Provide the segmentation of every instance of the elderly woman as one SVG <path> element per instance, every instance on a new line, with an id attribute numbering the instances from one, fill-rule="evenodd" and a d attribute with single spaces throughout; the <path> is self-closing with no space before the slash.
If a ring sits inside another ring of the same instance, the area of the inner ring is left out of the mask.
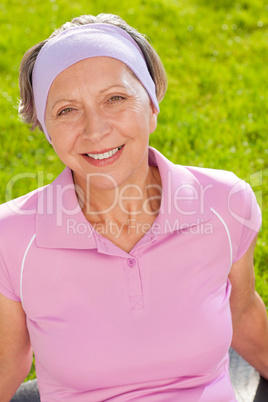
<path id="1" fill-rule="evenodd" d="M 96 17 L 84 16 L 64 25 L 49 38 L 30 49 L 23 58 L 20 71 L 21 104 L 20 113 L 26 122 L 40 127 L 66 168 L 52 184 L 1 206 L 0 271 L 0 356 L 0 401 L 8 402 L 29 370 L 34 350 L 38 383 L 42 401 L 144 401 L 223 402 L 236 401 L 228 373 L 228 352 L 230 344 L 268 379 L 268 326 L 265 306 L 254 289 L 253 252 L 261 221 L 260 212 L 250 187 L 229 172 L 174 165 L 156 150 L 148 147 L 149 135 L 156 130 L 159 105 L 166 88 L 166 76 L 159 57 L 144 37 L 117 16 L 101 14 Z"/>

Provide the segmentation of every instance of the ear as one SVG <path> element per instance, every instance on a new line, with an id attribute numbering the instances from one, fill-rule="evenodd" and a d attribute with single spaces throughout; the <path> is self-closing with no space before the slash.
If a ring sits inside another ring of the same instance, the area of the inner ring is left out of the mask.
<path id="1" fill-rule="evenodd" d="M 152 134 L 155 130 L 157 126 L 157 120 L 158 112 L 155 106 L 151 100 L 150 105 L 150 116 L 149 129 L 149 133 Z"/>

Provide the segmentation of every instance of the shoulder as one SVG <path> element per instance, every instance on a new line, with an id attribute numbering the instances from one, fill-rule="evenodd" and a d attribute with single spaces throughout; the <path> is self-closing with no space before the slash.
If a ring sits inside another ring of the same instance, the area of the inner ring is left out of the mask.
<path id="1" fill-rule="evenodd" d="M 199 182 L 204 185 L 212 185 L 217 187 L 217 189 L 221 188 L 227 190 L 229 189 L 238 183 L 244 181 L 237 177 L 234 173 L 229 171 L 217 169 L 203 168 L 198 167 L 186 166 L 187 170 L 192 173 Z"/>
<path id="2" fill-rule="evenodd" d="M 12 227 L 17 222 L 24 221 L 24 222 L 29 218 L 35 216 L 37 209 L 39 195 L 42 191 L 42 189 L 37 189 L 27 194 L 12 200 L 8 201 L 5 203 L 0 205 L 0 224 L 2 228 L 9 226 L 12 222 Z"/>
<path id="3" fill-rule="evenodd" d="M 153 165 L 158 166 L 161 175 L 163 192 L 162 193 L 162 201 L 166 201 L 164 197 L 168 198 L 169 194 L 176 195 L 183 207 L 179 209 L 183 214 L 183 219 L 196 216 L 201 214 L 203 219 L 211 219 L 217 223 L 218 227 L 224 228 L 233 249 L 233 253 L 234 261 L 238 260 L 246 251 L 261 226 L 261 212 L 256 200 L 254 193 L 249 184 L 239 178 L 233 173 L 229 171 L 196 167 L 177 165 L 171 162 L 156 150 L 150 149 L 149 161 Z"/>
<path id="4" fill-rule="evenodd" d="M 38 189 L 20 197 L 0 205 L 0 254 L 8 264 L 10 258 L 13 262 L 14 265 L 16 258 L 21 258 L 21 255 L 27 246 L 30 240 L 34 234 L 36 229 L 36 216 L 38 208 L 38 199 L 44 188 Z"/>
<path id="5" fill-rule="evenodd" d="M 47 195 L 50 191 L 52 189 L 58 185 L 65 185 L 69 184 L 66 178 L 70 181 L 71 174 L 66 168 L 53 182 L 47 185 L 34 190 L 24 195 L 0 205 L 0 223 L 1 227 L 6 226 L 10 226 L 11 223 L 16 226 L 16 224 L 23 224 L 34 219 L 38 213 L 44 212 L 44 200 L 46 197 L 48 201 L 52 201 L 51 197 Z M 52 198 L 57 195 L 56 190 L 55 193 Z"/>
<path id="6" fill-rule="evenodd" d="M 168 174 L 172 175 L 172 179 L 174 179 L 174 183 L 178 184 L 178 185 L 186 183 L 197 183 L 203 188 L 214 188 L 223 192 L 227 192 L 235 185 L 244 183 L 243 180 L 239 179 L 235 174 L 229 171 L 224 170 L 204 168 L 189 166 L 185 166 L 178 164 L 173 163 L 153 148 L 150 148 L 149 161 L 150 159 L 151 164 L 158 166 L 161 174 L 161 179 L 164 172 L 164 186 L 165 184 L 165 179 Z"/>
<path id="7" fill-rule="evenodd" d="M 36 245 L 36 238 L 38 231 L 38 217 L 41 217 L 45 223 L 53 210 L 52 205 L 57 194 L 62 200 L 62 195 L 63 189 L 58 195 L 56 189 L 53 193 L 55 183 L 61 184 L 63 182 L 59 175 L 51 184 L 35 190 L 25 195 L 0 205 L 0 292 L 13 300 L 20 301 L 20 280 L 26 255 L 31 245 Z M 61 205 L 56 203 L 56 208 Z"/>
<path id="8" fill-rule="evenodd" d="M 191 167 L 186 168 L 192 173 L 202 186 L 204 196 L 207 198 L 212 211 L 224 224 L 228 232 L 234 248 L 234 261 L 239 260 L 247 250 L 256 234 L 259 230 L 261 225 L 261 211 L 259 207 L 254 193 L 250 185 L 243 180 L 239 178 L 233 173 L 228 171 L 221 170 Z"/>
<path id="9" fill-rule="evenodd" d="M 224 170 L 192 167 L 186 167 L 186 169 L 192 173 L 201 185 L 204 192 L 213 206 L 217 207 L 222 205 L 234 209 L 239 206 L 240 213 L 241 211 L 241 206 L 244 209 L 250 206 L 252 202 L 256 204 L 256 199 L 253 191 L 250 185 L 238 177 L 232 172 Z"/>
<path id="10" fill-rule="evenodd" d="M 35 191 L 0 205 L 0 292 L 4 294 L 7 297 L 20 302 L 20 275 L 23 258 L 25 251 L 35 232 L 35 219 L 37 206 L 37 202 L 39 190 L 35 190 Z"/>

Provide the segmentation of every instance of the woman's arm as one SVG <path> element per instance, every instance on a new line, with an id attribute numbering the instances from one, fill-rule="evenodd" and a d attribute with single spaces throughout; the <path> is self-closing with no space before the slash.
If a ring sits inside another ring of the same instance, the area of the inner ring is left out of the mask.
<path id="1" fill-rule="evenodd" d="M 232 347 L 246 360 L 259 371 L 264 378 L 268 379 L 268 323 L 266 307 L 258 294 L 255 290 L 255 283 L 253 259 L 254 252 L 257 236 L 256 236 L 250 247 L 244 256 L 238 261 L 233 264 L 229 277 L 232 287 L 230 302 L 233 325 L 233 334 Z"/>
<path id="2" fill-rule="evenodd" d="M 32 352 L 26 323 L 25 314 L 22 308 L 21 303 L 11 300 L 0 294 L 0 402 L 8 402 L 12 397 L 29 372 L 32 361 Z"/>

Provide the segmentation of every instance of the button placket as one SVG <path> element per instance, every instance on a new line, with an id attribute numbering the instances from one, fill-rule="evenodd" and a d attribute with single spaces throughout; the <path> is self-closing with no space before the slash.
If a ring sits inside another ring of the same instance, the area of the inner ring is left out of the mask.
<path id="1" fill-rule="evenodd" d="M 128 258 L 127 261 L 126 277 L 128 290 L 129 299 L 131 310 L 136 310 L 145 308 L 144 307 L 144 303 L 142 289 L 141 277 L 138 262 L 135 258 Z"/>

